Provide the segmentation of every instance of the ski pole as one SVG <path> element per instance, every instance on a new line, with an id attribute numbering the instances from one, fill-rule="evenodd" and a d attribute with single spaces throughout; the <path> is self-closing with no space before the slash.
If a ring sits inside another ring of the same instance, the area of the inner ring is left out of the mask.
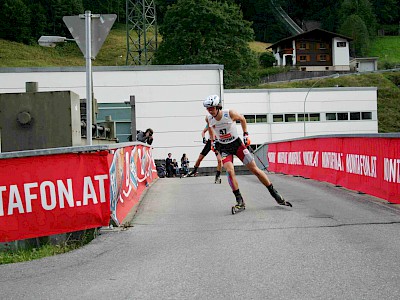
<path id="1" fill-rule="evenodd" d="M 268 171 L 267 167 L 265 165 L 262 161 L 258 156 L 258 154 L 257 156 L 251 146 L 248 146 L 248 148 L 250 151 L 258 160 L 262 165 L 264 168 L 263 170 L 267 170 Z"/>

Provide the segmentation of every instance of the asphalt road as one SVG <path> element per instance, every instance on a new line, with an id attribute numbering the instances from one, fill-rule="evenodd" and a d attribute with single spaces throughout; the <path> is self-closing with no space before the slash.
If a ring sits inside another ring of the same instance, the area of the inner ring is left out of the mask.
<path id="1" fill-rule="evenodd" d="M 240 187 L 247 205 L 245 211 L 232 215 L 230 210 L 234 197 L 224 177 L 222 185 L 214 184 L 212 177 L 160 179 L 153 184 L 143 200 L 130 228 L 126 230 L 104 230 L 102 235 L 85 247 L 65 254 L 34 261 L 0 266 L 0 299 L 361 299 L 400 299 L 400 208 L 375 198 L 349 191 L 324 183 L 282 175 L 270 175 L 276 188 L 293 204 L 293 208 L 278 206 L 254 175 L 239 176 Z"/>

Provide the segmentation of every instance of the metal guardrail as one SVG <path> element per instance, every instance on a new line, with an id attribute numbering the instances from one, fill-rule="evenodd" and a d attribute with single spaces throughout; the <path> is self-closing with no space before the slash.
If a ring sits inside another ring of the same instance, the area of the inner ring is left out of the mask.
<path id="1" fill-rule="evenodd" d="M 137 145 L 149 145 L 139 142 L 127 142 L 125 143 L 121 143 L 105 145 L 78 146 L 67 147 L 53 148 L 32 150 L 28 150 L 8 152 L 0 154 L 0 159 L 15 158 L 46 155 L 63 154 L 70 153 L 91 152 L 112 150 L 128 146 Z"/>

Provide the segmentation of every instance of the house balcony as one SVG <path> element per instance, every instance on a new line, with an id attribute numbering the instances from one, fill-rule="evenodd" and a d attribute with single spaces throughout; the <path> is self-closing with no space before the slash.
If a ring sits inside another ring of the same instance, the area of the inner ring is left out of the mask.
<path id="1" fill-rule="evenodd" d="M 293 48 L 285 48 L 283 49 L 278 53 L 281 55 L 281 56 L 287 54 L 293 54 Z"/>

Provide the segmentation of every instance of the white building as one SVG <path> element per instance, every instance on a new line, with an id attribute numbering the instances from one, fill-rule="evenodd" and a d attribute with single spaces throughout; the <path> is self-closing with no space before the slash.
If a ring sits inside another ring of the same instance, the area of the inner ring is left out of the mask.
<path id="1" fill-rule="evenodd" d="M 205 125 L 206 111 L 201 103 L 209 94 L 219 94 L 223 100 L 225 107 L 235 109 L 244 114 L 249 123 L 248 128 L 252 144 L 261 144 L 265 142 L 312 135 L 356 133 L 378 133 L 377 104 L 377 88 L 331 88 L 297 89 L 223 90 L 223 65 L 194 65 L 187 66 L 95 67 L 93 74 L 94 95 L 100 106 L 113 106 L 122 111 L 130 110 L 130 106 L 123 105 L 133 94 L 136 99 L 136 123 L 138 130 L 150 127 L 154 130 L 154 159 L 164 159 L 170 151 L 177 160 L 186 152 L 192 167 L 203 146 L 200 134 Z M 25 82 L 38 82 L 40 91 L 50 91 L 71 90 L 85 99 L 85 68 L 2 68 L 0 72 L 0 93 L 10 93 L 25 92 Z M 201 166 L 215 166 L 214 155 L 208 155 Z M 304 122 L 304 111 L 309 121 Z M 129 127 L 129 120 L 122 120 L 127 123 Z"/>

